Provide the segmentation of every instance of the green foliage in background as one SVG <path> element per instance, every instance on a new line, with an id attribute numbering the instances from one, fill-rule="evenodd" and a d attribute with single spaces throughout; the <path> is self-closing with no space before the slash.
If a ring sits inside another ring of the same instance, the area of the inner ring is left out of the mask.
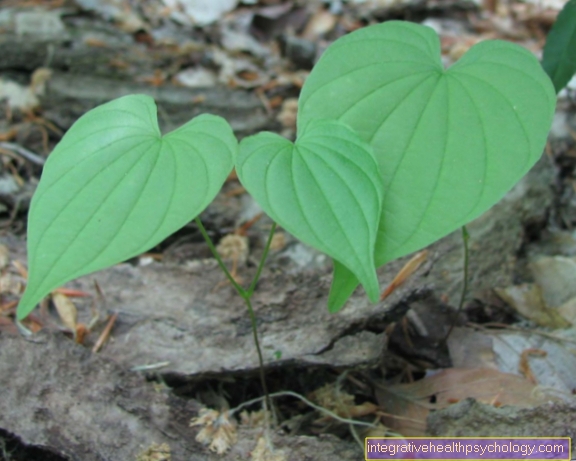
<path id="1" fill-rule="evenodd" d="M 557 93 L 564 88 L 576 71 L 576 0 L 569 0 L 559 14 L 555 23 L 547 37 L 546 43 L 543 52 L 542 66 L 548 74 L 553 82 Z"/>

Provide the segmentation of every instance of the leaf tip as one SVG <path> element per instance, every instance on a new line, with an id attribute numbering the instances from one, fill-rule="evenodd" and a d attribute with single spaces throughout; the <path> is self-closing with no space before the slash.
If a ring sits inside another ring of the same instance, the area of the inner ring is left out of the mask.
<path id="1" fill-rule="evenodd" d="M 34 308 L 36 303 L 32 300 L 28 290 L 26 290 L 23 295 L 18 304 L 16 311 L 16 317 L 18 321 L 22 321 L 31 313 Z"/>

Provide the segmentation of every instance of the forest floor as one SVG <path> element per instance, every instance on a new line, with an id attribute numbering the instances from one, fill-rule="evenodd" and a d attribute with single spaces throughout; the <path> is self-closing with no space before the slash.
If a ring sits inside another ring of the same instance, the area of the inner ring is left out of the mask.
<path id="1" fill-rule="evenodd" d="M 261 400 L 243 408 L 244 403 L 262 396 L 250 319 L 241 298 L 225 280 L 193 221 L 146 254 L 70 283 L 53 293 L 20 325 L 15 319 L 15 310 L 26 283 L 26 215 L 45 160 L 69 127 L 87 110 L 124 94 L 141 93 L 155 97 L 163 133 L 203 112 L 225 116 L 239 138 L 267 129 L 294 139 L 298 93 L 313 65 L 331 42 L 353 30 L 390 19 L 413 21 L 432 27 L 440 36 L 444 64 L 451 65 L 479 40 L 500 39 L 516 42 L 540 57 L 547 34 L 564 2 L 560 0 L 375 0 L 359 1 L 213 0 L 209 3 L 189 0 L 3 0 L 0 7 L 0 460 L 148 460 L 225 460 L 284 461 L 363 459 L 363 437 L 392 435 L 499 436 L 576 436 L 576 122 L 572 87 L 560 93 L 556 115 L 543 158 L 501 202 L 469 225 L 469 285 L 462 303 L 464 244 L 459 230 L 419 253 L 393 262 L 378 270 L 381 286 L 391 294 L 374 306 L 359 289 L 339 314 L 328 314 L 326 302 L 331 279 L 331 260 L 279 229 L 253 300 L 263 351 L 268 387 L 274 398 L 277 427 L 266 432 Z M 201 217 L 213 240 L 222 246 L 229 235 L 246 248 L 236 263 L 239 277 L 246 282 L 254 275 L 271 223 L 233 175 Z"/>

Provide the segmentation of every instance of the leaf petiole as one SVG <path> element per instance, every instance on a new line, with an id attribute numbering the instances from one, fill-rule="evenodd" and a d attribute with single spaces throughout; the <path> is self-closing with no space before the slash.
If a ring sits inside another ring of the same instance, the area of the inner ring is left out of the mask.
<path id="1" fill-rule="evenodd" d="M 259 371 L 262 389 L 263 389 L 266 409 L 272 410 L 271 401 L 266 382 L 263 357 L 259 341 L 257 329 L 257 321 L 255 313 L 251 303 L 251 299 L 265 263 L 276 228 L 276 223 L 273 222 L 264 251 L 260 260 L 257 271 L 247 291 L 238 284 L 224 263 L 211 239 L 202 223 L 200 218 L 196 216 L 195 221 L 201 233 L 223 272 L 238 293 L 244 300 L 248 310 L 250 318 L 254 342 L 256 347 L 259 363 Z"/>

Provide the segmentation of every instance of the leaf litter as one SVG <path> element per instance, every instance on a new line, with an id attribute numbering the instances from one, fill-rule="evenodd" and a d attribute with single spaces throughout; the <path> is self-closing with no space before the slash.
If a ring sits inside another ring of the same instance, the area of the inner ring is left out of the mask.
<path id="1" fill-rule="evenodd" d="M 399 379 L 399 368 L 391 367 L 384 379 L 370 378 L 367 382 L 378 382 L 377 401 L 384 425 L 406 435 L 422 434 L 426 427 L 425 416 L 471 397 L 498 408 L 503 405 L 537 405 L 550 397 L 541 387 L 552 388 L 563 398 L 575 388 L 572 372 L 574 348 L 570 325 L 576 316 L 572 277 L 573 254 L 554 254 L 533 261 L 531 279 L 525 284 L 498 288 L 497 292 L 506 303 L 514 307 L 525 331 L 462 328 L 459 336 L 460 356 L 449 339 L 450 355 L 453 367 L 438 372 L 412 365 L 409 373 L 426 371 L 425 377 L 413 383 L 389 384 Z M 361 20 L 378 18 L 392 7 L 410 10 L 410 2 L 326 2 L 326 8 L 316 5 L 302 7 L 298 2 L 242 2 L 229 0 L 220 2 L 170 1 L 147 2 L 146 8 L 134 8 L 126 2 L 110 1 L 104 2 L 79 2 L 82 7 L 112 22 L 122 30 L 132 33 L 139 29 L 151 31 L 153 40 L 160 36 L 152 25 L 161 25 L 165 30 L 170 22 L 203 26 L 212 23 L 223 29 L 216 48 L 199 63 L 178 68 L 172 74 L 180 84 L 199 87 L 209 87 L 219 84 L 250 90 L 264 88 L 262 94 L 268 102 L 280 94 L 279 103 L 266 105 L 285 127 L 287 137 L 294 136 L 295 99 L 286 96 L 300 85 L 308 72 L 291 66 L 283 59 L 296 60 L 281 52 L 275 45 L 260 39 L 265 33 L 314 42 L 313 51 L 306 59 L 314 61 L 327 42 L 359 26 Z M 445 21 L 427 20 L 441 34 L 443 57 L 446 64 L 453 62 L 479 39 L 503 37 L 531 41 L 526 45 L 534 50 L 540 49 L 544 32 L 560 6 L 552 2 L 531 4 L 513 2 L 497 4 L 492 12 L 487 8 L 482 15 L 471 14 L 472 22 L 462 29 L 462 20 Z M 3 308 L 0 321 L 12 324 L 13 301 L 20 294 L 25 278 L 12 266 L 3 266 L 1 279 Z M 73 303 L 66 294 L 54 293 L 51 298 L 59 300 L 62 324 L 69 330 L 76 324 Z M 399 270 L 388 290 L 402 290 L 402 281 L 418 268 L 419 264 L 409 261 L 403 270 Z M 342 393 L 344 408 L 340 411 L 362 414 L 363 404 L 356 403 L 352 394 Z M 275 460 L 261 437 L 252 453 L 253 459 Z M 204 439 L 211 445 L 217 432 L 213 423 L 222 415 L 215 415 L 211 423 L 206 417 Z M 213 449 L 225 451 L 233 438 L 232 421 L 227 436 L 221 434 Z M 35 317 L 27 324 L 30 329 L 46 328 L 43 317 Z M 413 334 L 416 317 L 410 313 L 412 321 L 405 321 L 407 334 Z M 157 80 L 159 86 L 170 84 L 170 73 Z M 559 338 L 548 339 L 540 333 L 529 334 L 540 329 Z M 161 446 L 150 446 L 150 456 L 166 449 Z M 23 86 L 18 91 L 34 96 L 30 90 Z M 518 396 L 510 395 L 511 386 L 519 390 Z M 33 108 L 39 108 L 36 100 L 31 98 Z M 326 393 L 335 396 L 327 384 Z M 262 18 L 268 21 L 268 29 L 263 25 Z"/>

